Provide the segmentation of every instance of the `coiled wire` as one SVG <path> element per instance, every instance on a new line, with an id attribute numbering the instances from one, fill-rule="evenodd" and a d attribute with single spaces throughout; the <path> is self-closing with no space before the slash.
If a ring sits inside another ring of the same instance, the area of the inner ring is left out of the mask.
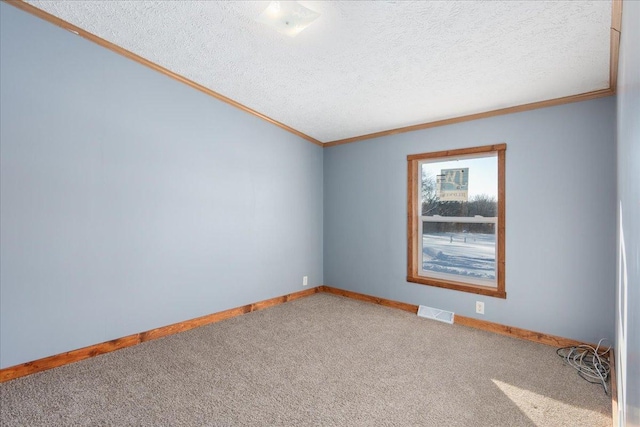
<path id="1" fill-rule="evenodd" d="M 601 346 L 605 339 L 601 339 L 595 348 L 587 344 L 571 347 L 571 346 L 559 348 L 555 351 L 559 356 L 563 358 L 566 363 L 576 369 L 582 378 L 591 383 L 597 383 L 601 384 L 606 395 L 610 394 L 609 388 L 607 382 L 610 372 L 610 366 L 608 356 L 611 346 L 605 349 Z"/>

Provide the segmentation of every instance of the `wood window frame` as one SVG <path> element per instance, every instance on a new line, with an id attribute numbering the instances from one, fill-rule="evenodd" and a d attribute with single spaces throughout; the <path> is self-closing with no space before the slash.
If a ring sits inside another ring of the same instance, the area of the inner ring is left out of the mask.
<path id="1" fill-rule="evenodd" d="M 506 144 L 491 145 L 410 155 L 407 156 L 408 173 L 407 186 L 407 280 L 409 282 L 500 298 L 506 298 L 505 281 L 505 208 L 506 204 L 505 191 L 505 164 Z M 419 268 L 421 261 L 421 248 L 419 232 L 420 210 L 419 183 L 420 177 L 419 162 L 426 159 L 445 159 L 453 157 L 488 154 L 493 153 L 497 154 L 498 174 L 498 202 L 496 248 L 497 272 L 496 287 L 491 287 L 450 280 L 427 277 L 419 275 Z"/>

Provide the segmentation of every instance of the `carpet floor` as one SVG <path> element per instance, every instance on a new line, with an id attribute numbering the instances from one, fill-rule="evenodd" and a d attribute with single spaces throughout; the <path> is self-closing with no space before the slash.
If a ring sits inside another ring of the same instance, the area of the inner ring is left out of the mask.
<path id="1" fill-rule="evenodd" d="M 559 358 L 551 347 L 465 327 L 426 320 L 406 312 L 326 294 L 316 295 L 15 380 L 0 384 L 0 425 L 7 426 L 316 426 L 611 426 L 611 402 L 601 386 L 587 383 Z"/>

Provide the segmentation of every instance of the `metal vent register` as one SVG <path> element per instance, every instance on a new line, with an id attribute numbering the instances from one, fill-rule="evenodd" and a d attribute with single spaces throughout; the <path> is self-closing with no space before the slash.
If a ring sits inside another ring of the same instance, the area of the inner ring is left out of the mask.
<path id="1" fill-rule="evenodd" d="M 421 305 L 420 304 L 418 312 L 418 316 L 435 320 L 451 324 L 453 324 L 454 318 L 454 313 L 449 311 L 439 309 Z"/>

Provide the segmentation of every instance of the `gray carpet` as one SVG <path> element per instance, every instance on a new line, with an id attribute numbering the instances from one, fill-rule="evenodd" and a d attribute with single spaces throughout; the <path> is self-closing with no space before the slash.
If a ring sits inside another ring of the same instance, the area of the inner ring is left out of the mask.
<path id="1" fill-rule="evenodd" d="M 320 294 L 41 373 L 0 384 L 0 421 L 2 426 L 107 425 L 168 426 L 311 426 L 610 426 L 611 401 L 600 386 L 585 382 L 555 354 L 554 348 L 455 325 L 450 325 L 419 318 L 408 313 L 326 294 Z"/>

